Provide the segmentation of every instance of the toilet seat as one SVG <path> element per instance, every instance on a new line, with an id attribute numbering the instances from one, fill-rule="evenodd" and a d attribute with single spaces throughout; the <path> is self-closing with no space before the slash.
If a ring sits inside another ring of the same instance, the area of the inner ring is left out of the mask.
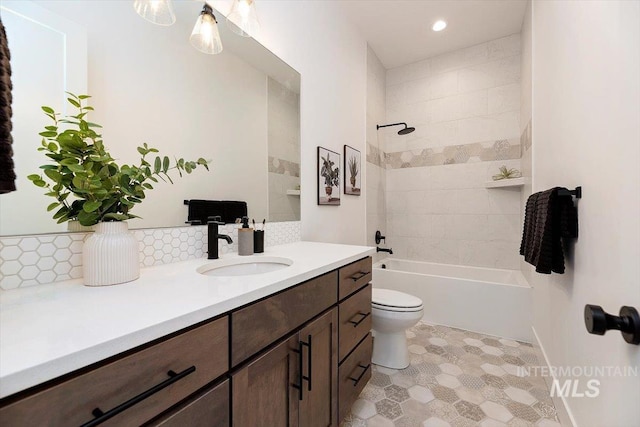
<path id="1" fill-rule="evenodd" d="M 401 292 L 389 289 L 373 288 L 372 293 L 372 308 L 385 311 L 400 312 L 417 312 L 423 310 L 423 304 L 420 298 Z"/>

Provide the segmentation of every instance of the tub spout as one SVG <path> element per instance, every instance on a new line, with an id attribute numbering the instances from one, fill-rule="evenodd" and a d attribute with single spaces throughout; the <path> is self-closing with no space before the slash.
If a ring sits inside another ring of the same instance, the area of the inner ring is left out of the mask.
<path id="1" fill-rule="evenodd" d="M 385 248 L 376 247 L 377 252 L 386 252 L 392 255 L 393 253 L 392 249 L 390 247 L 389 249 Z"/>

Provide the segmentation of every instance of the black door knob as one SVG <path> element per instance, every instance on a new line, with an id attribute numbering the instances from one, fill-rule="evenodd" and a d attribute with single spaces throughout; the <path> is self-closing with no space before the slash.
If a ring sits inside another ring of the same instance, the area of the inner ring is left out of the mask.
<path id="1" fill-rule="evenodd" d="M 589 333 L 597 335 L 604 335 L 607 330 L 620 330 L 624 340 L 628 343 L 637 345 L 640 344 L 640 315 L 636 309 L 628 306 L 624 306 L 620 308 L 619 316 L 612 315 L 605 312 L 601 306 L 593 305 L 585 305 L 584 315 L 585 325 Z"/>

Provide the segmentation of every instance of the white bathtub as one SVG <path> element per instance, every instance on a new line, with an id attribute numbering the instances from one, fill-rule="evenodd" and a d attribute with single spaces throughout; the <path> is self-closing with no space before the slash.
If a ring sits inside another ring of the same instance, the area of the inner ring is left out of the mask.
<path id="1" fill-rule="evenodd" d="M 532 338 L 531 328 L 532 316 L 531 289 L 520 271 L 451 265 L 395 259 L 386 259 L 375 264 L 373 270 L 373 287 L 392 289 L 408 293 L 421 298 L 424 304 L 424 322 L 440 324 L 502 337 L 531 342 Z"/>

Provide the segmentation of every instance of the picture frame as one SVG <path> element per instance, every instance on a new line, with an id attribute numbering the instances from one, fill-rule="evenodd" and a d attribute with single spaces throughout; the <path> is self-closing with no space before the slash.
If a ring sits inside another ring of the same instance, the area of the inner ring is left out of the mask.
<path id="1" fill-rule="evenodd" d="M 321 205 L 340 206 L 340 167 L 341 163 L 340 154 L 322 147 L 318 146 L 317 167 L 317 204 Z"/>
<path id="2" fill-rule="evenodd" d="M 347 145 L 344 145 L 344 174 L 343 172 L 344 180 L 344 194 L 360 196 L 361 192 L 362 175 L 361 156 L 360 151 Z"/>

